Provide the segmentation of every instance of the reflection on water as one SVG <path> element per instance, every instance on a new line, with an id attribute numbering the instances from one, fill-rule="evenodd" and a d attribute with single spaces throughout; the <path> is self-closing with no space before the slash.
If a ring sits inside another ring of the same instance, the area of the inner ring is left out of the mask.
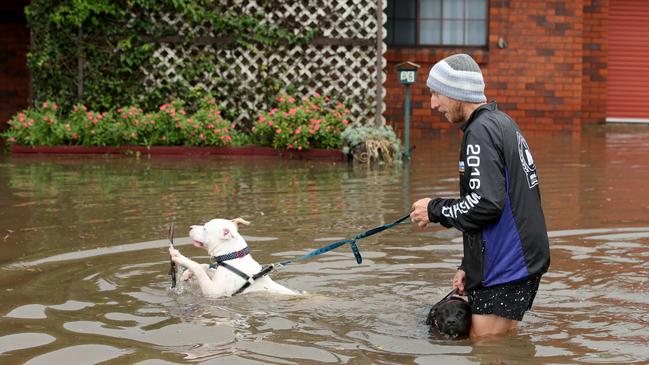
<path id="1" fill-rule="evenodd" d="M 174 220 L 179 237 L 185 235 L 189 226 L 216 217 L 244 217 L 254 224 L 241 230 L 258 262 L 267 263 L 288 259 L 403 216 L 413 200 L 430 195 L 456 195 L 458 134 L 444 134 L 418 144 L 412 162 L 404 167 L 369 168 L 329 162 L 311 162 L 254 158 L 164 158 L 41 156 L 0 156 L 0 289 L 3 298 L 0 313 L 0 363 L 48 363 L 222 364 L 381 363 L 507 364 L 642 363 L 649 361 L 649 213 L 649 195 L 646 191 L 649 162 L 649 132 L 648 128 L 594 127 L 579 135 L 533 135 L 528 138 L 539 170 L 552 251 L 552 269 L 544 278 L 533 310 L 527 314 L 517 333 L 489 342 L 443 341 L 430 335 L 424 323 L 428 308 L 446 293 L 462 252 L 459 232 L 433 227 L 423 230 L 405 224 L 358 242 L 364 261 L 358 266 L 348 247 L 284 267 L 272 275 L 277 282 L 305 294 L 295 297 L 255 294 L 223 299 L 204 299 L 190 283 L 169 290 L 166 226 Z M 204 262 L 208 259 L 182 237 L 176 240 L 182 252 Z"/>

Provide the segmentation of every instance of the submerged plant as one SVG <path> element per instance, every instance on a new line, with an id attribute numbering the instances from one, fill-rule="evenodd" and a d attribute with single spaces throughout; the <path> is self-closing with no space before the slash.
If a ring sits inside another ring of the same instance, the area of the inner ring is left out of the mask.
<path id="1" fill-rule="evenodd" d="M 401 143 L 391 126 L 385 125 L 381 127 L 359 126 L 350 126 L 345 129 L 342 134 L 343 144 L 343 153 L 362 163 L 379 162 L 383 162 L 390 163 L 401 160 Z"/>

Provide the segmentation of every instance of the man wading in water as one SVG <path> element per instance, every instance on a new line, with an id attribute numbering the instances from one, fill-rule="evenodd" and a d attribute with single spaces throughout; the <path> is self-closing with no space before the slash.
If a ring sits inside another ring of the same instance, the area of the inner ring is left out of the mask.
<path id="1" fill-rule="evenodd" d="M 509 116 L 498 109 L 495 102 L 486 103 L 483 76 L 477 63 L 467 54 L 455 54 L 433 65 L 426 84 L 431 90 L 431 108 L 443 113 L 449 122 L 464 132 L 459 161 L 460 199 L 436 198 L 420 199 L 412 204 L 411 220 L 423 228 L 429 223 L 439 223 L 447 228 L 454 227 L 463 232 L 463 244 L 464 256 L 453 280 L 453 288 L 468 295 L 472 312 L 471 338 L 505 334 L 515 328 L 527 310 L 531 308 L 542 274 L 547 271 L 550 263 L 548 236 L 541 204 L 539 181 L 531 152 L 518 126 Z"/>

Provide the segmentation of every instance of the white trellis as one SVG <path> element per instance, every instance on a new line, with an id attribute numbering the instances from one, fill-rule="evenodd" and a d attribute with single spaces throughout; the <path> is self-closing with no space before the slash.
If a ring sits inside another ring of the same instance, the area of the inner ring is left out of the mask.
<path id="1" fill-rule="evenodd" d="M 236 84 L 248 90 L 244 100 L 220 100 L 226 108 L 236 108 L 241 112 L 240 121 L 249 121 L 255 118 L 260 110 L 268 109 L 269 105 L 264 105 L 261 79 L 265 76 L 280 80 L 287 85 L 292 85 L 302 97 L 316 92 L 341 98 L 350 108 L 353 120 L 365 124 L 374 122 L 378 106 L 381 113 L 386 109 L 382 99 L 385 94 L 382 85 L 385 80 L 385 44 L 381 41 L 377 47 L 377 4 L 381 2 L 384 9 L 386 1 L 364 0 L 321 0 L 299 1 L 284 0 L 268 2 L 255 0 L 228 1 L 231 12 L 245 14 L 263 13 L 267 21 L 278 25 L 287 20 L 300 24 L 301 29 L 294 29 L 295 33 L 317 28 L 321 37 L 306 45 L 267 47 L 260 46 L 255 49 L 224 47 L 216 43 L 184 45 L 180 43 L 157 43 L 154 55 L 154 68 L 141 70 L 146 74 L 145 85 L 150 88 L 173 82 L 185 82 L 208 91 L 215 87 L 217 78 L 236 80 Z M 203 75 L 198 80 L 184 80 L 180 70 L 198 54 L 214 60 L 214 71 Z M 207 37 L 215 36 L 207 29 L 190 29 L 179 14 L 154 14 L 155 18 L 174 27 L 181 36 L 190 32 Z M 380 85 L 377 93 L 377 58 L 380 66 L 378 77 Z M 226 69 L 216 70 L 218 64 L 228 65 Z M 382 35 L 386 31 L 381 23 Z M 381 100 L 376 100 L 378 94 Z"/>

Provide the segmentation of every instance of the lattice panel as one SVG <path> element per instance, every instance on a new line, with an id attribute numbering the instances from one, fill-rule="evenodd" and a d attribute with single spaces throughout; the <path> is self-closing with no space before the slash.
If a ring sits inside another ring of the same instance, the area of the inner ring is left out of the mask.
<path id="1" fill-rule="evenodd" d="M 264 105 L 262 78 L 267 77 L 276 78 L 298 90 L 298 98 L 316 92 L 344 101 L 350 108 L 352 120 L 364 123 L 374 123 L 376 111 L 376 47 L 377 25 L 376 12 L 376 0 L 274 1 L 238 0 L 228 2 L 230 11 L 242 14 L 264 13 L 266 21 L 281 25 L 298 32 L 304 32 L 310 29 L 318 29 L 321 37 L 334 39 L 333 44 L 317 44 L 250 49 L 243 47 L 232 49 L 217 44 L 184 46 L 180 44 L 159 43 L 154 55 L 155 67 L 144 71 L 146 75 L 145 86 L 152 88 L 175 82 L 187 83 L 193 87 L 198 86 L 209 92 L 216 88 L 218 79 L 227 80 L 246 92 L 238 93 L 220 102 L 227 108 L 240 110 L 239 122 L 246 124 L 255 119 L 260 111 L 269 109 L 270 105 Z M 181 71 L 200 54 L 214 60 L 214 71 L 203 75 L 195 80 L 185 80 Z M 194 33 L 200 36 L 214 36 L 209 29 L 189 29 L 181 16 L 173 14 L 154 14 L 155 18 L 176 28 L 179 35 Z M 381 59 L 381 85 L 385 80 L 385 59 L 383 55 L 387 46 L 383 43 L 379 51 Z M 216 69 L 221 64 L 227 65 L 226 69 Z M 334 40 L 346 40 L 341 43 Z M 385 106 L 381 101 L 383 111 Z"/>

